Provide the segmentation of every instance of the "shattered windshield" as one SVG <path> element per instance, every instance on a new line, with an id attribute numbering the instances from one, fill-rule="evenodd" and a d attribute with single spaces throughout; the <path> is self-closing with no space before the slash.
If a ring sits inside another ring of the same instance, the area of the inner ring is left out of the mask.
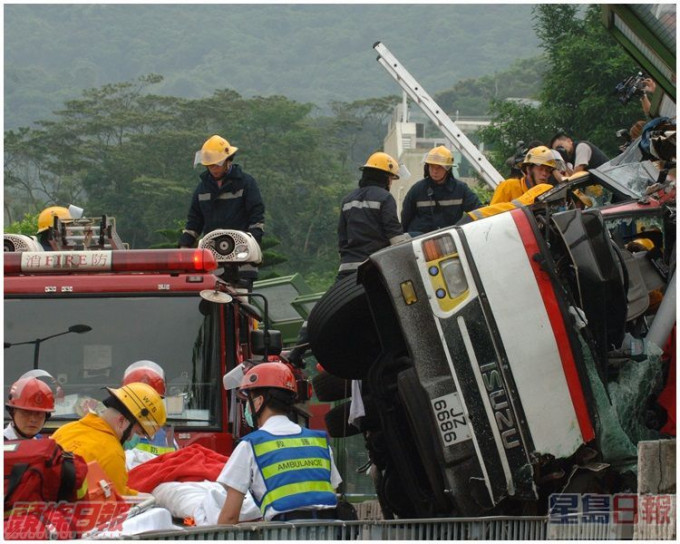
<path id="1" fill-rule="evenodd" d="M 624 152 L 608 162 L 590 171 L 594 176 L 624 193 L 635 199 L 644 195 L 647 188 L 656 182 L 660 172 L 650 160 L 642 161 L 642 154 L 638 146 L 640 139 L 637 139 L 628 146 Z"/>
<path id="2" fill-rule="evenodd" d="M 220 424 L 221 407 L 219 340 L 219 307 L 214 304 L 206 317 L 201 314 L 196 294 L 190 296 L 90 297 L 61 299 L 57 298 L 6 298 L 4 308 L 4 394 L 6 399 L 12 383 L 25 372 L 35 367 L 46 370 L 54 376 L 61 388 L 55 404 L 55 411 L 47 426 L 59 425 L 60 421 L 77 419 L 92 409 L 101 408 L 101 402 L 108 394 L 102 387 L 120 387 L 126 366 L 140 360 L 152 360 L 164 369 L 167 383 L 165 399 L 169 421 L 180 427 L 214 427 Z"/>

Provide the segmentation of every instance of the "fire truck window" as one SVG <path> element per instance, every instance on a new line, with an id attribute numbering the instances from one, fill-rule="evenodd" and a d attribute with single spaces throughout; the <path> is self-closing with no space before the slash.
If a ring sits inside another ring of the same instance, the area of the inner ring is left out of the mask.
<path id="1" fill-rule="evenodd" d="M 204 315 L 199 311 L 195 294 L 170 296 L 53 298 L 5 298 L 4 317 L 4 395 L 6 399 L 11 385 L 20 375 L 36 366 L 50 372 L 60 384 L 64 395 L 57 399 L 52 425 L 58 425 L 60 421 L 76 419 L 108 395 L 103 387 L 120 387 L 125 368 L 131 363 L 143 359 L 153 360 L 164 368 L 167 382 L 166 402 L 170 420 L 178 429 L 217 428 L 221 423 L 222 408 L 220 353 L 221 337 L 219 304 Z M 87 325 L 91 330 L 79 333 L 68 331 L 75 325 Z"/>

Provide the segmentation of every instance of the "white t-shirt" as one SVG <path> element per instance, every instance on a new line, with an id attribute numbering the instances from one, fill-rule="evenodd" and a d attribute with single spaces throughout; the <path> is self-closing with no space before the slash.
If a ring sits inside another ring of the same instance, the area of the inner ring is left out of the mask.
<path id="1" fill-rule="evenodd" d="M 250 489 L 251 493 L 256 500 L 260 502 L 266 491 L 266 486 L 257 465 L 251 443 L 242 440 L 237 446 L 232 453 L 216 481 L 245 494 Z M 301 432 L 301 427 L 282 415 L 277 415 L 269 418 L 260 429 L 275 435 L 293 435 Z M 331 484 L 335 490 L 340 484 L 342 479 L 335 465 L 331 450 Z M 269 521 L 280 512 L 271 507 L 266 510 L 265 520 Z M 327 505 L 316 505 L 303 508 L 311 510 L 333 508 Z"/>
<path id="2" fill-rule="evenodd" d="M 590 146 L 584 143 L 578 143 L 576 146 L 575 152 L 574 167 L 581 166 L 585 166 L 587 171 L 591 158 L 592 152 Z"/>
<path id="3" fill-rule="evenodd" d="M 7 440 L 18 440 L 23 438 L 18 435 L 12 423 L 10 422 L 5 428 L 3 432 L 4 439 Z"/>

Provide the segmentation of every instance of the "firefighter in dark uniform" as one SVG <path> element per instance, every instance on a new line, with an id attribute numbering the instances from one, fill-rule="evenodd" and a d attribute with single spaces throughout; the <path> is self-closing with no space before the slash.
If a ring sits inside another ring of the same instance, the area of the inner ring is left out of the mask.
<path id="1" fill-rule="evenodd" d="M 444 146 L 438 146 L 429 151 L 425 159 L 424 173 L 425 177 L 413 185 L 406 194 L 402 205 L 401 220 L 404 230 L 413 236 L 429 232 L 441 228 L 453 225 L 460 220 L 464 213 L 479 208 L 481 204 L 476 194 L 464 183 L 454 177 L 451 170 L 454 162 L 452 153 Z"/>
<path id="2" fill-rule="evenodd" d="M 264 228 L 264 220 L 265 206 L 258 186 L 254 178 L 243 171 L 238 164 L 233 163 L 233 158 L 238 148 L 230 145 L 227 140 L 218 135 L 214 135 L 207 140 L 195 156 L 194 165 L 201 164 L 207 168 L 200 176 L 200 181 L 193 195 L 185 228 L 179 240 L 179 247 L 193 247 L 200 236 L 218 229 L 231 229 L 248 232 L 261 244 Z M 240 268 L 239 274 L 250 286 L 257 275 L 257 270 L 255 266 L 245 265 Z"/>
<path id="3" fill-rule="evenodd" d="M 376 152 L 369 157 L 365 165 L 361 166 L 362 174 L 358 187 L 342 200 L 338 231 L 339 252 L 341 260 L 337 280 L 355 272 L 360 264 L 373 253 L 385 247 L 409 239 L 404 233 L 398 217 L 396 202 L 389 190 L 392 180 L 398 179 L 399 165 L 393 157 L 383 152 Z"/>
<path id="4" fill-rule="evenodd" d="M 179 242 L 180 247 L 192 247 L 200 236 L 217 229 L 233 229 L 249 232 L 260 243 L 263 235 L 265 206 L 255 179 L 243 171 L 238 164 L 233 163 L 233 158 L 238 148 L 230 145 L 228 141 L 215 134 L 205 142 L 201 150 L 196 153 L 194 165 L 203 164 L 208 168 L 200 175 L 200 181 L 193 195 L 185 228 Z"/>

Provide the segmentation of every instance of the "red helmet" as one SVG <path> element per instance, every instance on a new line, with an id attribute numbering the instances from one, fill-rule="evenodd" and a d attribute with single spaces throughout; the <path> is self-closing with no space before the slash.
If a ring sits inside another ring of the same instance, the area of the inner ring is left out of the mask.
<path id="1" fill-rule="evenodd" d="M 28 378 L 20 378 L 11 386 L 6 407 L 49 413 L 51 414 L 55 408 L 55 404 L 53 392 L 47 384 L 34 377 Z"/>
<path id="2" fill-rule="evenodd" d="M 248 389 L 272 388 L 281 389 L 297 394 L 297 385 L 295 377 L 289 367 L 283 363 L 277 362 L 259 363 L 247 371 L 242 380 L 239 388 L 239 392 L 242 396 Z"/>
<path id="3" fill-rule="evenodd" d="M 125 371 L 123 379 L 123 386 L 128 385 L 135 382 L 148 384 L 156 390 L 160 396 L 164 396 L 166 389 L 163 369 L 159 365 L 152 361 L 146 360 L 142 360 L 131 364 Z"/>

